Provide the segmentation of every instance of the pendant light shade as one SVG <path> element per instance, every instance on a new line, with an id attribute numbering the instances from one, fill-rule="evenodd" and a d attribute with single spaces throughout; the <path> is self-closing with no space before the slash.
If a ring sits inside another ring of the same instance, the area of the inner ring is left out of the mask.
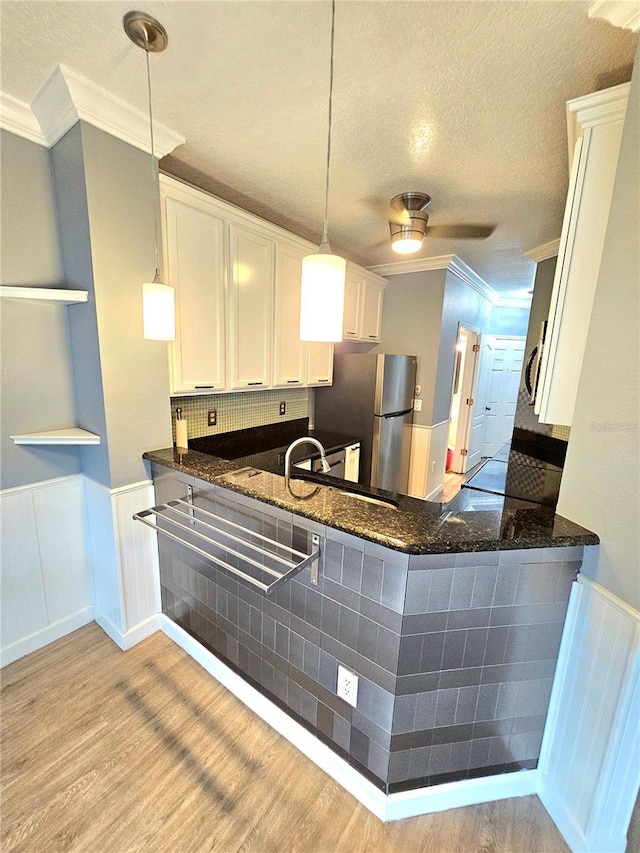
<path id="1" fill-rule="evenodd" d="M 143 306 L 143 335 L 145 339 L 151 340 L 170 341 L 175 339 L 175 295 L 173 286 L 162 283 L 157 276 L 153 282 L 147 282 L 142 284 Z"/>
<path id="2" fill-rule="evenodd" d="M 300 339 L 306 341 L 337 342 L 342 340 L 346 262 L 343 258 L 332 254 L 328 241 L 328 210 L 331 145 L 335 15 L 335 0 L 332 0 L 330 69 L 325 197 L 324 220 L 322 241 L 318 253 L 306 256 L 302 262 L 300 321 Z"/>
<path id="3" fill-rule="evenodd" d="M 346 263 L 344 259 L 329 252 L 321 252 L 306 256 L 302 263 L 300 330 L 300 339 L 306 341 L 339 342 L 342 338 Z"/>
<path id="4" fill-rule="evenodd" d="M 157 175 L 155 158 L 149 52 L 162 52 L 168 45 L 168 36 L 164 27 L 153 17 L 143 12 L 131 11 L 123 17 L 123 26 L 127 35 L 134 44 L 145 51 L 146 59 L 151 159 L 151 181 L 154 210 L 156 270 L 154 280 L 142 284 L 143 338 L 150 340 L 171 341 L 175 340 L 175 293 L 173 287 L 162 282 L 159 255 L 159 231 L 157 195 Z"/>

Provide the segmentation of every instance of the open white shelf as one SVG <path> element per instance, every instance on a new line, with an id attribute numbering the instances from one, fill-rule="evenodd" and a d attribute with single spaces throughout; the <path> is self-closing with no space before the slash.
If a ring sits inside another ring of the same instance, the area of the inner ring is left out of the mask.
<path id="1" fill-rule="evenodd" d="M 73 290 L 54 288 L 28 287 L 5 285 L 0 286 L 0 297 L 4 298 L 19 299 L 25 299 L 33 301 L 48 302 L 54 302 L 63 305 L 67 305 L 77 303 L 87 302 L 88 298 L 88 291 L 82 290 Z"/>
<path id="2" fill-rule="evenodd" d="M 46 431 L 41 431 L 10 436 L 11 440 L 16 444 L 21 445 L 99 445 L 101 441 L 100 436 L 80 428 L 74 428 Z"/>

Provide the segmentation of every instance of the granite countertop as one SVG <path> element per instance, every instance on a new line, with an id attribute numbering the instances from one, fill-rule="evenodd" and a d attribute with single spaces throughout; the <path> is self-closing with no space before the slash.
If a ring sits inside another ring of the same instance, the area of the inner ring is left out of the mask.
<path id="1" fill-rule="evenodd" d="M 599 540 L 595 534 L 555 514 L 553 508 L 511 498 L 469 490 L 459 493 L 453 501 L 443 504 L 379 492 L 376 496 L 396 501 L 397 507 L 366 503 L 341 492 L 344 487 L 366 493 L 371 491 L 339 481 L 324 483 L 328 479 L 316 474 L 313 481 L 292 478 L 289 491 L 281 474 L 247 464 L 247 456 L 236 459 L 225 459 L 195 450 L 184 452 L 169 448 L 145 453 L 144 458 L 154 464 L 163 466 L 248 496 L 366 540 L 409 554 L 433 554 L 453 552 L 471 552 L 597 544 Z"/>

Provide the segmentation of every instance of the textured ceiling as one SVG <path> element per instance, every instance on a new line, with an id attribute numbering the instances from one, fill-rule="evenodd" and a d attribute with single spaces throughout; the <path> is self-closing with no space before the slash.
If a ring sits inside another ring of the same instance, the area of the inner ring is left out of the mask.
<path id="1" fill-rule="evenodd" d="M 497 290 L 505 294 L 530 286 L 534 267 L 521 252 L 559 237 L 568 177 L 565 101 L 629 79 L 637 37 L 600 20 L 587 19 L 587 2 L 390 0 L 337 2 L 330 238 L 334 250 L 368 265 L 400 260 L 390 249 L 385 205 L 393 194 L 413 189 L 432 195 L 430 224 L 497 223 L 495 233 L 485 241 L 428 239 L 414 258 L 456 253 Z M 166 168 L 319 243 L 322 226 L 331 4 L 327 2 L 248 0 L 241 2 L 145 2 L 138 6 L 120 2 L 20 2 L 4 0 L 1 4 L 1 91 L 29 103 L 59 62 L 141 109 L 146 110 L 145 54 L 129 42 L 120 25 L 124 12 L 139 7 L 157 17 L 169 31 L 168 51 L 151 56 L 154 108 L 157 119 L 188 138 L 163 164 Z"/>

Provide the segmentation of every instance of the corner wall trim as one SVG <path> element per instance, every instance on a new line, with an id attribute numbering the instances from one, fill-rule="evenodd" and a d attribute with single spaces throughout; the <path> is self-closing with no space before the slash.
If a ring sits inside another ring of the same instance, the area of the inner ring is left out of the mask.
<path id="1" fill-rule="evenodd" d="M 160 627 L 157 614 L 151 617 L 130 629 L 124 634 L 102 613 L 94 607 L 93 618 L 100 627 L 121 650 L 126 651 L 145 639 L 158 631 Z"/>
<path id="2" fill-rule="evenodd" d="M 189 634 L 162 613 L 158 615 L 159 628 L 247 707 L 271 726 L 378 818 L 386 822 L 473 804 L 537 793 L 538 773 L 534 770 L 518 772 L 480 779 L 451 783 L 412 791 L 386 795 L 367 780 L 323 743 L 230 669 Z"/>

